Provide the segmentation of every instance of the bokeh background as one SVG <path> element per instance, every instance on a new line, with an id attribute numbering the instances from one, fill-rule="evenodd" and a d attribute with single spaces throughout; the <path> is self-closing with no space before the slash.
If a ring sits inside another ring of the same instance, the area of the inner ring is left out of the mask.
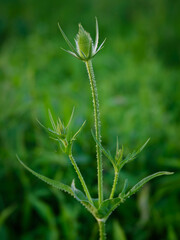
<path id="1" fill-rule="evenodd" d="M 180 128 L 180 43 L 180 0 L 151 0 L 147 1 L 139 0 L 90 0 L 43 1 L 31 0 L 0 0 L 0 7 L 0 240 L 18 239 L 25 240 L 82 240 L 86 239 L 93 240 L 98 239 L 98 230 L 96 222 L 82 206 L 69 196 L 53 189 L 37 179 L 29 173 L 17 162 L 16 153 L 29 166 L 40 173 L 70 185 L 75 177 L 77 186 L 81 187 L 69 161 L 62 153 L 56 143 L 51 140 L 48 135 L 38 124 L 36 119 L 40 120 L 45 126 L 50 126 L 48 115 L 48 107 L 52 112 L 54 116 L 60 116 L 66 124 L 75 105 L 75 114 L 72 126 L 72 131 L 76 131 L 86 118 L 87 122 L 74 147 L 74 154 L 94 197 L 97 197 L 95 149 L 94 144 L 90 131 L 93 127 L 92 101 L 85 65 L 60 49 L 67 47 L 57 27 L 58 21 L 72 42 L 77 32 L 79 21 L 95 37 L 95 15 L 98 19 L 100 30 L 100 41 L 107 37 L 104 49 L 93 60 L 98 86 L 101 109 L 103 143 L 109 150 L 115 151 L 116 135 L 125 149 L 125 155 L 142 144 L 151 136 L 151 140 L 146 148 L 135 161 L 124 167 L 121 173 L 117 189 L 117 194 L 121 189 L 125 178 L 129 178 L 129 187 L 136 183 L 141 178 L 160 170 L 175 171 L 174 175 L 155 179 L 117 209 L 112 215 L 107 224 L 108 239 L 117 240 L 148 240 L 152 239 L 165 240 L 180 240 L 180 150 L 179 146 Z M 107 159 L 104 158 L 104 185 L 105 197 L 109 194 L 113 176 L 113 170 Z"/>

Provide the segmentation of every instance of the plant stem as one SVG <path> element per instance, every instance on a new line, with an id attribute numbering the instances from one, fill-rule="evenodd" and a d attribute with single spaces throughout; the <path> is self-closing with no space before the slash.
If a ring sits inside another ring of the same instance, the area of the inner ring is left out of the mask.
<path id="1" fill-rule="evenodd" d="M 101 221 L 98 221 L 99 228 L 99 232 L 100 236 L 99 235 L 100 238 L 98 239 L 102 240 L 106 240 L 105 227 L 105 222 Z"/>
<path id="2" fill-rule="evenodd" d="M 100 120 L 99 105 L 98 96 L 95 78 L 92 64 L 91 60 L 89 60 L 85 62 L 89 78 L 90 82 L 91 89 L 92 93 L 93 102 L 94 112 L 94 121 L 96 137 L 99 143 L 100 142 L 101 142 L 100 124 Z M 103 185 L 102 166 L 102 157 L 101 150 L 98 144 L 96 142 L 97 165 L 98 184 L 98 195 L 99 205 L 102 203 L 103 199 Z"/>
<path id="3" fill-rule="evenodd" d="M 77 164 L 72 154 L 72 150 L 70 150 L 69 154 L 69 158 L 77 174 L 83 188 L 88 199 L 91 203 L 93 206 L 94 204 L 92 200 L 91 196 L 88 189 L 83 177 Z"/>
<path id="4" fill-rule="evenodd" d="M 113 183 L 112 190 L 110 195 L 110 199 L 112 199 L 114 196 L 115 191 L 118 179 L 118 175 L 119 175 L 118 171 L 115 170 L 115 174 Z"/>

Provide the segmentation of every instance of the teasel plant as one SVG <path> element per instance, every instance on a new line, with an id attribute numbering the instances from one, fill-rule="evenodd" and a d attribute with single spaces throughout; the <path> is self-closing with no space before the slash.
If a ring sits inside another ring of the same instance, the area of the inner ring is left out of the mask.
<path id="1" fill-rule="evenodd" d="M 170 175 L 174 172 L 160 171 L 146 177 L 129 189 L 127 184 L 128 180 L 126 179 L 123 185 L 122 189 L 118 195 L 115 195 L 119 176 L 121 169 L 128 163 L 134 160 L 137 156 L 145 147 L 149 141 L 149 139 L 138 149 L 124 157 L 123 152 L 123 147 L 120 147 L 117 138 L 116 151 L 113 156 L 110 151 L 105 149 L 102 144 L 101 137 L 101 126 L 98 95 L 92 62 L 92 58 L 104 47 L 105 39 L 98 47 L 99 39 L 99 35 L 98 22 L 96 18 L 96 35 L 94 43 L 89 33 L 85 31 L 81 24 L 79 24 L 79 31 L 75 39 L 75 48 L 69 40 L 59 24 L 58 25 L 60 32 L 71 50 L 62 49 L 70 54 L 84 63 L 85 63 L 89 79 L 92 96 L 94 112 L 94 130 L 91 131 L 95 142 L 96 148 L 97 171 L 98 193 L 98 197 L 93 199 L 81 172 L 73 155 L 73 144 L 76 140 L 83 127 L 85 122 L 81 125 L 77 132 L 73 134 L 70 133 L 69 129 L 73 116 L 74 110 L 73 110 L 68 124 L 65 126 L 61 119 L 54 120 L 50 111 L 49 112 L 49 116 L 52 127 L 51 128 L 47 128 L 40 123 L 49 133 L 52 139 L 58 142 L 62 151 L 68 156 L 76 172 L 82 187 L 83 191 L 77 188 L 73 179 L 71 186 L 65 184 L 42 175 L 36 172 L 23 163 L 17 155 L 17 157 L 19 162 L 30 172 L 35 176 L 46 183 L 56 188 L 69 194 L 84 206 L 94 217 L 97 221 L 99 228 L 99 240 L 105 240 L 106 237 L 105 225 L 110 215 L 116 208 L 139 190 L 145 184 L 154 178 L 164 175 Z M 103 184 L 103 170 L 102 155 L 104 155 L 111 163 L 114 170 L 114 179 L 110 193 L 108 198 L 104 199 Z"/>

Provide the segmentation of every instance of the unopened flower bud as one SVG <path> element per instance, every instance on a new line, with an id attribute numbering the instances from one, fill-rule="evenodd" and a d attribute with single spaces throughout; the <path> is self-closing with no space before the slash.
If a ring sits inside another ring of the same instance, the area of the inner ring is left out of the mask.
<path id="1" fill-rule="evenodd" d="M 79 24 L 79 31 L 76 37 L 76 46 L 78 54 L 83 58 L 89 58 L 92 54 L 92 49 L 93 45 L 92 47 L 93 42 L 91 37 L 89 33 L 85 31 L 81 24 Z"/>

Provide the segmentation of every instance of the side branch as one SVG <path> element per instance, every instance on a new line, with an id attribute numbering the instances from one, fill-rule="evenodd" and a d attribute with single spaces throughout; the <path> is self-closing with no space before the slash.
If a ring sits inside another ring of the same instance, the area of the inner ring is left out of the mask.
<path id="1" fill-rule="evenodd" d="M 118 180 L 119 172 L 117 171 L 115 171 L 114 179 L 112 189 L 110 196 L 110 199 L 113 199 L 116 188 L 116 187 Z"/>
<path id="2" fill-rule="evenodd" d="M 82 186 L 87 197 L 89 201 L 93 206 L 94 204 L 93 202 L 90 194 L 84 179 L 76 162 L 72 154 L 72 149 L 70 150 L 68 155 L 71 162 L 77 174 Z"/>

